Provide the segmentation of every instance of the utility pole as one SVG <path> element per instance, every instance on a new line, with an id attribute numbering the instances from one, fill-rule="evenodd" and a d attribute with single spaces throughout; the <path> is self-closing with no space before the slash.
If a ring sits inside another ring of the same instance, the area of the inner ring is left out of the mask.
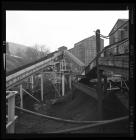
<path id="1" fill-rule="evenodd" d="M 99 67 L 99 57 L 96 58 L 96 65 L 97 79 L 97 87 L 98 101 L 98 115 L 100 120 L 102 120 L 102 119 L 103 114 L 102 116 L 103 109 L 102 101 L 103 99 L 103 92 L 101 86 L 101 77 Z M 100 51 L 100 31 L 99 28 L 96 32 L 96 56 L 98 56 L 98 55 Z"/>

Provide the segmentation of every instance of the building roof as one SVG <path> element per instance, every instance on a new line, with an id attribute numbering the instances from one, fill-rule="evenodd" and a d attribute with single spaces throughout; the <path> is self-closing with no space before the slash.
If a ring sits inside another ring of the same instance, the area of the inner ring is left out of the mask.
<path id="1" fill-rule="evenodd" d="M 120 21 L 127 22 L 129 20 L 127 19 L 118 19 L 115 24 L 111 30 L 109 34 L 110 35 L 113 30 L 118 23 Z"/>
<path id="2" fill-rule="evenodd" d="M 78 44 L 91 38 L 91 39 L 95 39 L 97 37 L 94 35 L 91 36 L 86 38 L 74 44 L 74 46 Z M 101 37 L 100 40 L 103 40 Z"/>

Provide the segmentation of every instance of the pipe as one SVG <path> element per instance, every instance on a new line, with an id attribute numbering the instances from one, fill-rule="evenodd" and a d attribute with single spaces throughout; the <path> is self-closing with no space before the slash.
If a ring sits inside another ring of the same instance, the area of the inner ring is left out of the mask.
<path id="1" fill-rule="evenodd" d="M 123 116 L 125 117 L 118 118 L 111 120 L 106 121 L 98 123 L 86 125 L 78 127 L 66 129 L 64 130 L 60 130 L 53 132 L 47 132 L 50 133 L 61 133 L 72 132 L 70 131 L 74 132 L 72 131 L 82 130 L 87 128 L 91 128 L 103 125 L 116 122 L 123 120 L 125 120 L 129 118 L 128 116 Z"/>
<path id="2" fill-rule="evenodd" d="M 83 124 L 81 123 L 86 124 L 99 123 L 101 123 L 107 121 L 111 121 L 109 120 L 95 121 L 80 121 L 68 120 L 60 118 L 50 116 L 42 114 L 28 110 L 23 108 L 23 109 L 17 106 L 15 106 L 15 108 L 28 113 L 42 117 L 46 117 L 44 118 L 49 119 L 63 122 L 72 123 L 76 123 L 81 124 L 79 123 Z"/>

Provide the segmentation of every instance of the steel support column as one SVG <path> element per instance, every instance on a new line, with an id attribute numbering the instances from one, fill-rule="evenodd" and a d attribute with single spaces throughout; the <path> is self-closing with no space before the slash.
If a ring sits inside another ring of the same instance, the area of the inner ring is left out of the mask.
<path id="1" fill-rule="evenodd" d="M 65 76 L 63 72 L 62 74 L 62 96 L 64 96 L 65 92 Z"/>
<path id="2" fill-rule="evenodd" d="M 34 76 L 32 74 L 31 79 L 31 85 L 33 91 L 34 88 Z"/>
<path id="3" fill-rule="evenodd" d="M 41 73 L 41 101 L 43 101 L 43 73 Z"/>
<path id="4" fill-rule="evenodd" d="M 101 121 L 103 117 L 102 118 L 103 114 L 102 116 L 103 112 L 103 104 L 102 106 L 103 98 L 103 92 L 101 86 L 101 77 L 99 67 L 99 57 L 96 58 L 96 62 L 97 70 L 96 68 L 97 72 L 97 81 L 98 79 L 97 86 L 98 100 L 98 116 Z M 99 54 L 100 50 L 100 31 L 99 28 L 96 32 L 96 48 L 97 56 Z"/>
<path id="5" fill-rule="evenodd" d="M 108 77 L 104 76 L 104 92 L 106 95 L 107 91 L 107 78 Z"/>
<path id="6" fill-rule="evenodd" d="M 121 93 L 123 93 L 123 86 L 122 77 L 121 80 Z"/>
<path id="7" fill-rule="evenodd" d="M 71 80 L 71 73 L 69 76 L 69 88 L 71 91 L 72 87 L 71 82 L 72 78 Z"/>
<path id="8" fill-rule="evenodd" d="M 14 133 L 14 129 L 15 125 L 14 121 L 15 115 L 15 94 L 13 93 L 9 93 L 12 94 L 8 100 L 8 123 L 12 122 L 12 126 L 11 124 L 7 129 L 8 133 Z"/>
<path id="9" fill-rule="evenodd" d="M 20 104 L 20 108 L 23 108 L 23 92 L 22 83 L 20 86 L 20 100 L 21 98 Z"/>

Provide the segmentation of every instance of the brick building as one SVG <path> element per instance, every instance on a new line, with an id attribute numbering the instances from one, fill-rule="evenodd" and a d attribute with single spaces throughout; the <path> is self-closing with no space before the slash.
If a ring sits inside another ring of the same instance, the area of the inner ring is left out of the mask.
<path id="1" fill-rule="evenodd" d="M 92 36 L 80 41 L 80 42 L 74 44 L 74 48 L 70 49 L 69 51 L 74 55 L 80 60 L 84 63 L 86 64 L 84 65 L 88 65 L 89 63 L 90 62 L 95 58 L 96 54 L 96 38 L 94 34 L 93 36 Z M 101 51 L 104 47 L 104 40 L 102 39 L 100 39 L 101 45 Z"/>
<path id="2" fill-rule="evenodd" d="M 109 44 L 114 44 L 114 43 L 122 40 L 128 37 L 128 29 L 129 31 L 128 22 L 127 23 L 128 19 L 118 19 L 114 26 L 113 27 L 109 34 L 110 38 L 109 36 Z M 122 27 L 120 29 L 115 32 L 115 30 L 119 28 L 121 25 Z"/>
<path id="3" fill-rule="evenodd" d="M 129 24 L 128 19 L 118 19 L 117 21 L 111 30 L 109 34 L 109 43 L 110 45 L 123 40 L 129 37 Z M 105 53 L 105 57 L 107 55 L 116 55 L 125 54 L 129 52 L 129 41 L 128 41 L 124 43 L 118 46 L 119 45 L 115 45 L 115 48 L 113 44 L 113 46 L 109 51 L 108 49 Z"/>

